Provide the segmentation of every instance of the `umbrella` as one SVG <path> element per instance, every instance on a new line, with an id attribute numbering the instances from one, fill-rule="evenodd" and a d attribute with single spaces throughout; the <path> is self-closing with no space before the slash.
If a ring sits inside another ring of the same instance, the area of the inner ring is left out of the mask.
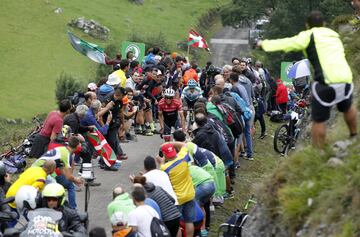
<path id="1" fill-rule="evenodd" d="M 304 59 L 302 60 L 297 62 L 291 67 L 287 73 L 288 78 L 292 78 L 294 79 L 311 75 L 310 68 L 309 60 L 308 59 Z"/>

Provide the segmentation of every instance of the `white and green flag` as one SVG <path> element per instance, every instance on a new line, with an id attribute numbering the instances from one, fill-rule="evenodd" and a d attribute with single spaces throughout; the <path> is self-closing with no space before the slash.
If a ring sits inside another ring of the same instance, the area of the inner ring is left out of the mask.
<path id="1" fill-rule="evenodd" d="M 74 49 L 84 55 L 91 59 L 93 61 L 101 64 L 105 64 L 105 56 L 104 49 L 95 44 L 87 42 L 79 38 L 70 32 L 68 32 L 68 34 L 69 40 Z"/>

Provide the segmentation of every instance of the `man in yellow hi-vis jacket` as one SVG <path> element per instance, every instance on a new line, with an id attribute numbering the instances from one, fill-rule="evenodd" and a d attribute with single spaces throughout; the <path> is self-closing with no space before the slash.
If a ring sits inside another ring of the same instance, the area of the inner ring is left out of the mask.
<path id="1" fill-rule="evenodd" d="M 312 95 L 312 99 L 311 103 L 313 124 L 312 125 L 312 134 L 313 146 L 321 147 L 325 144 L 326 130 L 326 126 L 325 122 L 329 119 L 331 107 L 337 105 L 338 110 L 344 113 L 344 119 L 350 131 L 350 136 L 353 137 L 357 135 L 357 113 L 356 108 L 352 103 L 352 94 L 353 90 L 352 73 L 345 57 L 344 48 L 339 36 L 335 31 L 325 27 L 322 13 L 318 11 L 312 11 L 308 17 L 306 24 L 307 30 L 301 32 L 297 35 L 289 38 L 259 41 L 257 45 L 267 52 L 280 51 L 290 52 L 291 51 L 303 51 L 313 66 L 314 72 L 314 81 L 311 87 Z"/>

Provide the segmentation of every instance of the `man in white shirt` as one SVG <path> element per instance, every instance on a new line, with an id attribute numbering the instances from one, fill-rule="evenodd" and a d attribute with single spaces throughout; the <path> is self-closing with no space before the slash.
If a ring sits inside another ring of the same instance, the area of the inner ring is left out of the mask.
<path id="1" fill-rule="evenodd" d="M 136 207 L 136 209 L 130 212 L 128 218 L 128 226 L 132 227 L 134 231 L 138 232 L 139 236 L 144 237 L 151 237 L 151 223 L 153 218 L 155 217 L 160 219 L 160 218 L 157 212 L 151 207 L 145 204 L 144 202 L 146 198 L 146 193 L 144 189 L 141 185 L 137 185 L 133 187 L 135 188 L 131 194 L 133 198 L 133 201 Z"/>
<path id="2" fill-rule="evenodd" d="M 142 175 L 146 177 L 147 182 L 151 182 L 157 186 L 159 186 L 163 189 L 170 195 L 174 198 L 175 202 L 175 205 L 178 205 L 177 198 L 170 181 L 169 177 L 165 172 L 158 169 L 157 170 L 156 162 L 154 158 L 150 156 L 147 156 L 144 160 L 144 168 L 146 173 Z"/>

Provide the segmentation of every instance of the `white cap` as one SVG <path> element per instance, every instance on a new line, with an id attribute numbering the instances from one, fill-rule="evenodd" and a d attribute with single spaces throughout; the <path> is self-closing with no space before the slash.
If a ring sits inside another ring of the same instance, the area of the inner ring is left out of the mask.
<path id="1" fill-rule="evenodd" d="M 106 83 L 107 84 L 112 86 L 115 85 L 119 85 L 121 81 L 120 82 L 120 78 L 114 73 L 111 73 L 108 77 L 108 79 Z"/>
<path id="2" fill-rule="evenodd" d="M 113 213 L 110 219 L 111 223 L 113 226 L 117 226 L 119 224 L 126 225 L 127 223 L 127 221 L 123 212 L 119 211 L 118 211 L 114 213 Z"/>
<path id="3" fill-rule="evenodd" d="M 92 83 L 89 83 L 87 87 L 88 87 L 89 90 L 94 91 L 97 89 L 97 85 L 95 83 L 91 82 Z"/>

